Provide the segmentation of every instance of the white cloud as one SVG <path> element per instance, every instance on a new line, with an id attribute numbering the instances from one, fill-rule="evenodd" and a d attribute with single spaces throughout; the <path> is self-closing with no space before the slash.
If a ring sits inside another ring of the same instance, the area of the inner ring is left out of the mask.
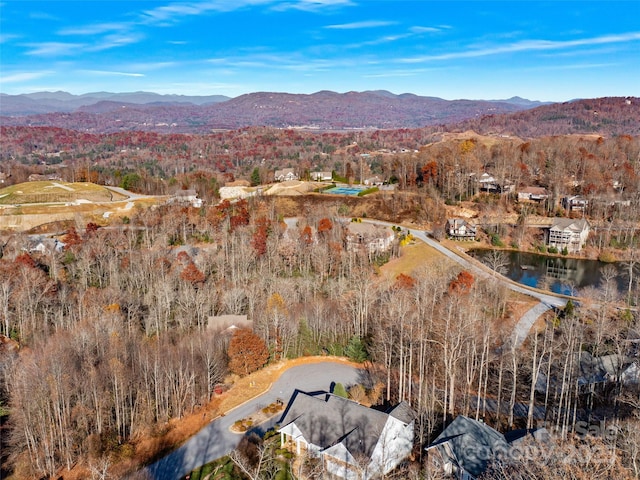
<path id="1" fill-rule="evenodd" d="M 101 24 L 96 24 L 77 27 L 70 27 L 62 29 L 57 32 L 60 35 L 94 35 L 112 32 L 118 32 L 127 28 L 127 24 L 119 23 L 99 23 Z"/>
<path id="2" fill-rule="evenodd" d="M 84 44 L 74 43 L 52 42 L 45 42 L 41 43 L 29 43 L 24 45 L 31 50 L 26 51 L 27 55 L 42 56 L 55 56 L 74 55 L 85 46 Z"/>
<path id="3" fill-rule="evenodd" d="M 563 41 L 541 40 L 525 40 L 509 44 L 485 48 L 476 48 L 464 51 L 447 53 L 435 55 L 427 55 L 403 58 L 398 60 L 401 63 L 419 63 L 431 61 L 459 59 L 466 58 L 472 58 L 496 55 L 507 53 L 512 53 L 534 51 L 559 50 L 587 46 L 632 42 L 640 40 L 640 32 L 630 32 L 630 33 L 614 35 L 606 35 L 598 37 Z"/>
<path id="4" fill-rule="evenodd" d="M 275 2 L 273 6 L 270 9 L 274 11 L 284 11 L 293 9 L 303 11 L 315 13 L 338 8 L 354 6 L 355 4 L 349 0 L 299 0 L 295 1 L 287 1 Z"/>
<path id="5" fill-rule="evenodd" d="M 418 34 L 423 33 L 434 33 L 441 32 L 442 30 L 446 28 L 450 28 L 451 27 L 442 26 L 436 27 L 418 26 L 414 26 L 409 29 L 412 33 Z"/>
<path id="6" fill-rule="evenodd" d="M 144 37 L 140 34 L 114 34 L 105 36 L 101 41 L 87 48 L 86 50 L 92 52 L 101 51 L 124 46 L 139 42 Z"/>
<path id="7" fill-rule="evenodd" d="M 28 72 L 16 73 L 0 77 L 0 83 L 14 83 L 25 82 L 45 77 L 52 73 L 49 71 L 42 71 L 38 72 Z"/>
<path id="8" fill-rule="evenodd" d="M 12 40 L 14 40 L 20 38 L 20 36 L 15 34 L 8 34 L 0 33 L 0 44 L 6 43 Z"/>
<path id="9" fill-rule="evenodd" d="M 345 30 L 356 29 L 375 28 L 393 25 L 397 24 L 397 22 L 387 21 L 371 20 L 366 21 L 361 21 L 349 23 L 341 24 L 328 25 L 323 28 L 330 29 L 336 29 Z"/>
<path id="10" fill-rule="evenodd" d="M 104 76 L 113 76 L 136 77 L 145 77 L 145 75 L 141 73 L 120 72 L 116 71 L 89 70 L 83 70 L 81 72 L 93 75 Z"/>
<path id="11" fill-rule="evenodd" d="M 594 69 L 609 68 L 614 67 L 618 67 L 621 65 L 614 63 L 587 63 L 585 64 L 577 64 L 555 65 L 545 65 L 529 68 L 522 69 L 531 71 L 533 70 L 537 71 L 544 70 L 571 70 Z"/>

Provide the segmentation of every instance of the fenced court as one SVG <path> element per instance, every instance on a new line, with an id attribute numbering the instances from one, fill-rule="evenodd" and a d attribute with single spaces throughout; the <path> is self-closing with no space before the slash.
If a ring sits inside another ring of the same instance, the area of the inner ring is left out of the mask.
<path id="1" fill-rule="evenodd" d="M 367 189 L 369 187 L 363 186 L 338 186 L 324 191 L 324 193 L 336 194 L 341 195 L 347 195 L 356 196 L 362 191 Z"/>

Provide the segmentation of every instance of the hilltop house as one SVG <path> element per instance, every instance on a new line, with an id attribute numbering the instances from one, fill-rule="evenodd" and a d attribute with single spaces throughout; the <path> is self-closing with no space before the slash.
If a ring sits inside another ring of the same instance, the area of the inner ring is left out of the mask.
<path id="1" fill-rule="evenodd" d="M 477 229 L 475 226 L 469 223 L 465 220 L 461 218 L 451 218 L 446 221 L 445 229 L 447 237 L 457 240 L 475 240 Z"/>
<path id="2" fill-rule="evenodd" d="M 395 238 L 394 232 L 389 228 L 369 223 L 349 222 L 345 228 L 345 246 L 347 251 L 363 251 L 372 256 L 387 252 L 393 245 Z"/>
<path id="3" fill-rule="evenodd" d="M 548 231 L 547 238 L 547 246 L 561 250 L 566 249 L 568 253 L 576 253 L 580 251 L 582 247 L 586 242 L 589 234 L 590 228 L 588 221 L 584 219 L 580 219 L 554 218 L 553 222 Z"/>
<path id="4" fill-rule="evenodd" d="M 332 172 L 328 171 L 322 171 L 318 172 L 311 172 L 310 175 L 311 180 L 316 181 L 331 181 L 333 177 L 332 176 Z"/>
<path id="5" fill-rule="evenodd" d="M 352 480 L 367 480 L 380 477 L 389 473 L 412 453 L 414 434 L 414 413 L 405 401 L 385 412 L 366 407 L 356 402 L 325 392 L 312 394 L 295 391 L 279 423 L 282 445 L 299 455 L 304 454 L 321 459 L 323 474 L 322 478 L 340 478 Z"/>
<path id="6" fill-rule="evenodd" d="M 295 173 L 293 168 L 286 168 L 281 170 L 276 170 L 274 176 L 275 181 L 281 182 L 293 180 L 298 180 L 299 178 L 297 174 Z"/>
<path id="7" fill-rule="evenodd" d="M 546 189 L 542 187 L 534 187 L 530 186 L 522 189 L 518 192 L 518 201 L 521 202 L 523 201 L 528 202 L 540 203 L 548 199 L 549 195 Z"/>

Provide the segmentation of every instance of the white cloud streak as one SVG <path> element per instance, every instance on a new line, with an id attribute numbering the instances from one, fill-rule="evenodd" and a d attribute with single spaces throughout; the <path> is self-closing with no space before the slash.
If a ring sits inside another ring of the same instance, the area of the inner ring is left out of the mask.
<path id="1" fill-rule="evenodd" d="M 116 71 L 89 70 L 84 70 L 80 72 L 82 72 L 93 75 L 104 76 L 113 76 L 136 77 L 145 77 L 145 75 L 141 73 L 120 72 Z"/>
<path id="2" fill-rule="evenodd" d="M 26 52 L 28 55 L 39 56 L 63 56 L 76 55 L 79 51 L 85 47 L 85 44 L 75 43 L 53 42 L 45 42 L 41 43 L 29 43 L 24 45 L 30 49 Z"/>
<path id="3" fill-rule="evenodd" d="M 45 77 L 53 73 L 49 71 L 41 71 L 39 72 L 28 72 L 16 73 L 0 77 L 0 83 L 16 83 L 25 82 Z"/>
<path id="4" fill-rule="evenodd" d="M 420 63 L 433 61 L 483 57 L 503 54 L 536 51 L 561 50 L 586 46 L 633 42 L 640 40 L 640 32 L 630 32 L 630 33 L 614 35 L 606 35 L 598 37 L 564 41 L 540 40 L 524 40 L 522 41 L 500 46 L 434 55 L 429 55 L 409 57 L 397 60 L 401 63 Z"/>
<path id="5" fill-rule="evenodd" d="M 349 23 L 341 24 L 328 25 L 323 28 L 329 29 L 348 30 L 357 29 L 376 28 L 388 26 L 397 24 L 397 22 L 387 21 L 371 20 L 366 21 L 361 21 Z"/>

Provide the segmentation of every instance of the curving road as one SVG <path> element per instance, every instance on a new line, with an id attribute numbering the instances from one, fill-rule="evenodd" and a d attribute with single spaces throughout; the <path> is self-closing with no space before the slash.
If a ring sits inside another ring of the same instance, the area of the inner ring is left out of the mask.
<path id="1" fill-rule="evenodd" d="M 329 390 L 333 381 L 348 385 L 368 382 L 366 371 L 352 366 L 328 360 L 324 362 L 294 367 L 284 372 L 268 391 L 227 413 L 227 415 L 214 420 L 180 447 L 162 459 L 146 468 L 144 472 L 148 478 L 155 480 L 177 480 L 198 467 L 225 455 L 236 447 L 243 435 L 230 432 L 230 427 L 236 421 L 247 417 L 278 399 L 287 401 L 296 389 L 308 392 Z M 568 299 L 524 287 L 499 274 L 492 272 L 448 249 L 430 237 L 426 231 L 410 229 L 412 235 L 479 277 L 496 279 L 504 284 L 510 290 L 536 298 L 539 302 L 522 316 L 514 328 L 513 337 L 517 347 L 524 341 L 536 320 L 548 309 L 565 306 Z M 271 428 L 277 421 L 278 416 L 259 427 L 263 430 Z M 371 223 L 389 226 L 396 224 L 372 220 L 362 220 Z M 295 226 L 297 218 L 288 218 L 284 221 L 290 226 Z"/>
<path id="2" fill-rule="evenodd" d="M 450 259 L 461 265 L 466 269 L 481 277 L 488 278 L 493 278 L 501 282 L 512 291 L 524 294 L 539 300 L 539 303 L 534 306 L 523 315 L 514 328 L 513 336 L 516 346 L 521 345 L 527 337 L 530 330 L 537 319 L 545 312 L 553 308 L 564 307 L 567 302 L 566 298 L 528 288 L 514 282 L 500 274 L 495 272 L 490 273 L 478 265 L 461 256 L 456 254 L 428 236 L 427 232 L 418 230 L 410 230 L 413 236 L 423 241 Z"/>
<path id="3" fill-rule="evenodd" d="M 227 454 L 234 449 L 242 438 L 242 434 L 231 433 L 230 428 L 234 422 L 247 417 L 258 410 L 281 398 L 286 404 L 296 388 L 306 392 L 329 391 L 333 382 L 342 383 L 345 387 L 359 383 L 367 383 L 368 378 L 365 370 L 342 363 L 328 360 L 320 363 L 303 365 L 293 367 L 283 373 L 267 392 L 245 403 L 211 422 L 180 447 L 157 462 L 145 468 L 144 472 L 147 478 L 155 480 L 176 480 L 184 476 L 194 469 Z M 277 416 L 259 427 L 264 431 L 274 426 L 279 418 Z"/>

